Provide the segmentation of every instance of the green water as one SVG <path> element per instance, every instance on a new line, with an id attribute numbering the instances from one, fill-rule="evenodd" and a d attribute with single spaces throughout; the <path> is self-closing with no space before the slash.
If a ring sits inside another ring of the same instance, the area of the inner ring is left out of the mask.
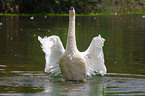
<path id="1" fill-rule="evenodd" d="M 61 39 L 65 47 L 66 42 L 68 23 L 68 16 L 37 16 L 32 19 L 28 16 L 1 16 L 0 19 L 0 82 L 0 95 L 29 96 L 66 96 L 87 96 L 92 95 L 97 96 L 128 95 L 132 96 L 141 95 L 145 95 L 145 37 L 145 18 L 142 17 L 142 15 L 110 15 L 108 16 L 80 16 L 76 18 L 76 30 L 77 46 L 80 51 L 85 51 L 89 45 L 93 37 L 98 36 L 99 33 L 106 40 L 104 46 L 105 65 L 106 65 L 108 74 L 103 77 L 98 75 L 93 77 L 85 83 L 80 83 L 64 82 L 62 77 L 57 77 L 53 78 L 44 72 L 45 62 L 45 58 L 44 54 L 41 49 L 39 41 L 37 39 L 38 36 L 44 37 L 45 36 L 58 35 Z"/>

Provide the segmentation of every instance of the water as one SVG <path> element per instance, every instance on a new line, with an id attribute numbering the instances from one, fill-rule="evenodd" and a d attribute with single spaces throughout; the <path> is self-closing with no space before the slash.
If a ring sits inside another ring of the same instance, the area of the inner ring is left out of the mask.
<path id="1" fill-rule="evenodd" d="M 140 15 L 116 15 L 114 16 L 97 16 L 93 17 L 85 16 L 76 18 L 76 34 L 78 49 L 82 51 L 86 50 L 90 43 L 93 37 L 98 36 L 99 33 L 105 40 L 104 52 L 105 58 L 105 64 L 107 68 L 108 73 L 103 77 L 99 75 L 94 76 L 85 83 L 67 82 L 63 81 L 63 77 L 52 77 L 48 74 L 44 72 L 45 63 L 45 59 L 44 54 L 41 49 L 39 41 L 37 39 L 38 36 L 42 36 L 58 35 L 61 39 L 65 47 L 67 35 L 68 21 L 68 17 L 58 16 L 43 16 L 31 17 L 1 16 L 0 19 L 0 82 L 0 95 L 11 95 L 18 96 L 16 95 L 25 96 L 58 96 L 62 95 L 73 96 L 91 96 L 89 95 L 98 96 L 111 96 L 126 95 L 135 96 L 139 95 L 144 96 L 145 94 L 145 42 L 145 19 Z"/>

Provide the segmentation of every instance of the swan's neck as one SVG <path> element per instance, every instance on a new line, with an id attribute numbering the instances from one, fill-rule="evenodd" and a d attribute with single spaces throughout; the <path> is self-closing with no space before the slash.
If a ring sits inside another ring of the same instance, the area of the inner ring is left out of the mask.
<path id="1" fill-rule="evenodd" d="M 75 15 L 76 14 L 72 15 L 73 14 L 69 15 L 69 22 L 68 35 L 67 40 L 66 51 L 71 52 L 75 51 L 77 48 L 76 44 L 75 31 Z"/>

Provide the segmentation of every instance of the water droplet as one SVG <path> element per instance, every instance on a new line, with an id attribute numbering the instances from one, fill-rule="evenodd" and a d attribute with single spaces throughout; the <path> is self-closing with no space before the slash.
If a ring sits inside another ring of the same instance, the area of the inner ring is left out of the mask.
<path id="1" fill-rule="evenodd" d="M 143 15 L 142 18 L 145 18 L 145 15 Z"/>
<path id="2" fill-rule="evenodd" d="M 50 32 L 50 30 L 47 31 Z"/>
<path id="3" fill-rule="evenodd" d="M 32 20 L 35 18 L 33 16 L 29 18 Z"/>
<path id="4" fill-rule="evenodd" d="M 40 28 L 37 29 L 40 30 Z"/>
<path id="5" fill-rule="evenodd" d="M 0 26 L 2 26 L 2 22 L 0 22 Z"/>

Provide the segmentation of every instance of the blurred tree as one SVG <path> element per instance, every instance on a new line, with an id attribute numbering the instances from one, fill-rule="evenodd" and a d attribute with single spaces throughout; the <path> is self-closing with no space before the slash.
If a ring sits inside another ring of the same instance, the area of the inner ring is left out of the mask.
<path id="1" fill-rule="evenodd" d="M 9 13 L 19 13 L 19 4 L 18 0 L 1 0 L 0 3 L 0 12 Z"/>
<path id="2" fill-rule="evenodd" d="M 19 13 L 17 12 L 24 13 L 59 13 L 68 13 L 69 7 L 70 6 L 74 6 L 78 14 L 79 13 L 88 13 L 105 12 L 145 12 L 145 6 L 144 8 L 145 2 L 145 0 L 0 0 L 0 12 L 5 12 L 14 13 L 12 12 Z M 10 2 L 12 3 L 9 3 Z"/>

